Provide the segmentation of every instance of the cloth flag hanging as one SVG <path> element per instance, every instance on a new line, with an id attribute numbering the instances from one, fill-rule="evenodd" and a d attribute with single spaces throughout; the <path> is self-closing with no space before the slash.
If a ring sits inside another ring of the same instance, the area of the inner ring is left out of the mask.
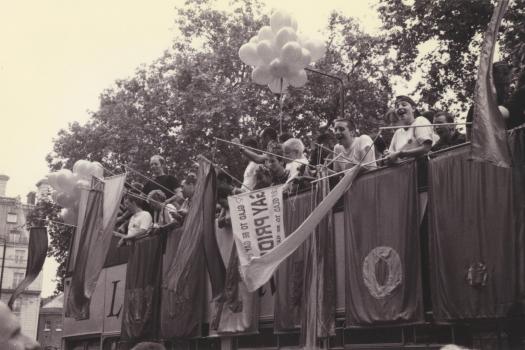
<path id="1" fill-rule="evenodd" d="M 162 261 L 162 245 L 160 236 L 154 236 L 138 240 L 133 243 L 127 267 L 125 292 L 124 296 L 122 326 L 122 338 L 127 340 L 140 339 L 153 339 L 157 337 L 159 326 L 160 289 Z"/>
<path id="2" fill-rule="evenodd" d="M 346 323 L 348 327 L 360 327 L 381 324 L 405 324 L 423 321 L 423 306 L 422 301 L 418 211 L 418 204 L 416 164 L 414 161 L 405 164 L 371 172 L 360 177 L 346 194 L 344 215 L 345 229 Z"/>
<path id="3" fill-rule="evenodd" d="M 304 305 L 303 295 L 305 267 L 305 244 L 302 244 L 279 266 L 275 273 L 276 289 L 274 309 L 274 333 L 287 332 L 301 327 Z M 309 191 L 304 193 L 293 196 L 289 196 L 284 203 L 284 221 L 285 233 L 290 234 L 295 231 L 305 219 L 309 216 L 316 204 L 313 191 Z"/>
<path id="4" fill-rule="evenodd" d="M 315 349 L 318 345 L 317 338 L 325 338 L 335 335 L 336 296 L 335 261 L 335 233 L 333 223 L 333 215 L 329 212 L 317 227 L 315 234 L 308 240 L 305 249 L 305 270 L 303 294 L 303 312 L 301 330 L 301 345 L 306 349 Z M 313 189 L 317 204 L 329 194 L 329 178 L 320 181 Z M 320 176 L 325 176 L 328 171 L 321 171 Z"/>
<path id="5" fill-rule="evenodd" d="M 481 49 L 480 59 L 475 90 L 473 110 L 472 141 L 472 158 L 478 160 L 488 161 L 498 166 L 509 167 L 511 162 L 507 141 L 507 137 L 505 129 L 505 123 L 502 115 L 498 108 L 493 78 L 492 67 L 493 57 L 500 25 L 503 17 L 509 5 L 509 0 L 499 0 L 494 10 L 491 20 L 485 33 L 484 40 Z"/>
<path id="6" fill-rule="evenodd" d="M 77 227 L 76 235 L 80 234 L 77 254 L 75 258 L 73 271 L 69 293 L 67 300 L 65 313 L 66 317 L 73 317 L 76 319 L 85 319 L 89 318 L 89 304 L 90 300 L 85 293 L 85 285 L 86 269 L 89 259 L 91 253 L 88 248 L 94 236 L 100 235 L 103 230 L 102 222 L 103 220 L 103 183 L 93 177 L 92 183 L 92 187 L 88 195 L 85 214 L 80 232 Z M 79 217 L 83 213 L 79 213 Z"/>
<path id="7" fill-rule="evenodd" d="M 102 223 L 103 230 L 94 232 L 89 242 L 87 248 L 85 245 L 82 249 L 88 249 L 89 253 L 88 260 L 86 264 L 84 287 L 84 292 L 87 298 L 91 298 L 94 291 L 113 238 L 113 231 L 123 192 L 126 178 L 126 174 L 122 174 L 104 179 Z"/>
<path id="8" fill-rule="evenodd" d="M 107 253 L 111 245 L 116 217 L 122 196 L 126 175 L 122 174 L 104 179 L 104 182 L 93 178 L 92 190 L 88 191 L 87 198 L 84 211 L 78 213 L 81 221 L 80 231 L 77 227 L 75 240 L 78 242 L 77 249 L 73 263 L 73 272 L 70 292 L 74 292 L 76 296 L 68 299 L 66 309 L 68 314 L 76 318 L 88 317 L 89 307 L 89 301 L 95 289 L 106 258 Z"/>
<path id="9" fill-rule="evenodd" d="M 29 233 L 28 256 L 25 277 L 15 289 L 8 302 L 9 308 L 12 308 L 14 302 L 18 297 L 36 278 L 42 269 L 47 254 L 48 244 L 47 232 L 45 227 L 32 227 Z"/>
<path id="10" fill-rule="evenodd" d="M 278 245 L 261 257 L 253 257 L 245 264 L 241 261 L 240 271 L 249 291 L 255 291 L 266 283 L 271 277 L 281 262 L 289 256 L 307 239 L 324 217 L 330 211 L 337 201 L 346 191 L 350 186 L 362 167 L 358 165 L 348 171 L 338 184 L 334 188 L 298 228 Z M 239 256 L 243 253 L 237 245 Z"/>
<path id="11" fill-rule="evenodd" d="M 200 159 L 198 177 L 190 208 L 181 230 L 182 234 L 175 251 L 166 252 L 167 266 L 163 278 L 163 304 L 161 314 L 162 319 L 161 334 L 163 338 L 194 336 L 200 334 L 200 326 L 202 322 L 205 284 L 205 262 L 219 261 L 223 264 L 217 247 L 216 251 L 217 257 L 205 256 L 204 252 L 209 253 L 204 247 L 204 237 L 212 237 L 215 241 L 214 228 L 214 222 L 215 202 L 210 199 L 215 196 L 214 179 L 215 175 L 210 164 Z M 213 281 L 219 279 L 211 277 L 212 269 L 209 269 L 213 289 Z M 210 230 L 212 235 L 204 234 L 203 230 Z M 213 215 L 211 218 L 203 215 Z M 222 264 L 223 274 L 225 269 Z M 175 234 L 176 230 L 169 235 Z M 216 287 L 217 291 L 221 287 Z"/>
<path id="12" fill-rule="evenodd" d="M 515 180 L 524 181 L 512 178 L 513 168 L 502 168 L 486 162 L 474 162 L 468 159 L 469 154 L 468 149 L 460 148 L 437 156 L 430 160 L 429 206 L 431 271 L 432 303 L 436 320 L 444 320 L 505 317 L 515 300 L 517 285 L 516 276 L 518 267 L 516 256 L 518 247 L 517 240 L 523 242 L 517 235 L 516 230 L 520 224 L 517 218 L 513 196 Z"/>
<path id="13" fill-rule="evenodd" d="M 231 227 L 218 228 L 218 223 L 216 220 L 216 234 L 222 259 L 227 267 L 225 284 L 223 295 L 214 303 L 212 303 L 212 308 L 210 323 L 210 335 L 215 334 L 252 334 L 258 332 L 259 300 L 257 293 L 248 292 L 246 287 L 240 276 L 239 269 L 239 261 Z"/>

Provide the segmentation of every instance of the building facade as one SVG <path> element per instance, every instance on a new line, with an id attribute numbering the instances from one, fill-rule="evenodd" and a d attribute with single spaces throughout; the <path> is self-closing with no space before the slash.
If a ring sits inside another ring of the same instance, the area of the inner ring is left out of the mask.
<path id="1" fill-rule="evenodd" d="M 43 350 L 61 350 L 61 344 L 63 321 L 63 304 L 64 298 L 62 292 L 60 294 L 44 302 L 40 310 L 38 325 L 38 334 L 37 339 Z"/>
<path id="2" fill-rule="evenodd" d="M 21 202 L 20 198 L 6 197 L 6 188 L 9 177 L 5 175 L 0 175 L 0 283 L 1 301 L 7 303 L 17 285 L 24 279 L 28 256 L 28 252 L 29 232 L 25 226 L 27 213 L 31 210 L 33 206 Z M 35 280 L 22 294 L 15 302 L 13 306 L 14 313 L 19 317 L 21 325 L 21 331 L 30 337 L 36 339 L 37 333 L 38 316 L 40 307 L 40 295 L 42 287 L 42 273 Z"/>

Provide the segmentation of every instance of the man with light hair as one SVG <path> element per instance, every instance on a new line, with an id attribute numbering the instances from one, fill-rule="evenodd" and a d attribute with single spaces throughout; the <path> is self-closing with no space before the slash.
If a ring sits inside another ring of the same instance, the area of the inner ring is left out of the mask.
<path id="1" fill-rule="evenodd" d="M 301 140 L 297 138 L 290 138 L 283 143 L 283 154 L 286 158 L 286 169 L 289 173 L 288 182 L 292 179 L 298 176 L 302 175 L 303 170 L 305 166 L 309 165 L 308 159 L 305 157 L 304 152 L 305 147 Z"/>
<path id="2" fill-rule="evenodd" d="M 6 304 L 0 301 L 0 349 L 5 350 L 35 350 L 40 349 L 39 343 L 25 335 L 21 331 L 21 326 L 18 319 L 11 311 Z"/>

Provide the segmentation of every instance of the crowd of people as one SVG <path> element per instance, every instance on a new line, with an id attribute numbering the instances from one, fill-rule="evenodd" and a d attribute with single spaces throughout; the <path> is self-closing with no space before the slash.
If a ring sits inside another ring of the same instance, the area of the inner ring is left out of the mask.
<path id="1" fill-rule="evenodd" d="M 336 119 L 329 128 L 324 128 L 308 146 L 290 133 L 279 133 L 271 127 L 266 128 L 256 137 L 235 138 L 230 142 L 233 157 L 238 151 L 247 163 L 242 180 L 233 181 L 229 173 L 219 170 L 217 178 L 218 204 L 217 218 L 220 226 L 229 225 L 227 196 L 277 185 L 284 185 L 285 193 L 311 187 L 312 182 L 320 173 L 329 174 L 337 181 L 336 175 L 343 176 L 345 171 L 359 164 L 368 169 L 394 165 L 408 159 L 418 158 L 431 152 L 436 152 L 465 143 L 469 138 L 473 112 L 472 107 L 467 116 L 466 135 L 460 132 L 454 117 L 445 110 L 419 112 L 417 103 L 408 96 L 396 96 L 394 107 L 385 114 L 384 119 L 391 127 L 387 132 L 393 132 L 389 146 L 380 132 L 373 135 L 359 134 L 351 119 Z M 174 176 L 166 173 L 165 159 L 155 154 L 150 160 L 151 178 L 144 184 L 134 183 L 129 190 L 137 194 L 126 196 L 117 222 L 118 228 L 114 234 L 120 238 L 120 245 L 137 238 L 149 234 L 159 228 L 181 226 L 188 211 L 197 179 L 195 173 L 189 172 L 181 182 Z M 496 62 L 493 68 L 498 104 L 509 129 L 525 123 L 525 74 L 522 74 L 514 93 L 510 98 L 505 98 L 508 94 L 509 76 L 508 66 Z"/>

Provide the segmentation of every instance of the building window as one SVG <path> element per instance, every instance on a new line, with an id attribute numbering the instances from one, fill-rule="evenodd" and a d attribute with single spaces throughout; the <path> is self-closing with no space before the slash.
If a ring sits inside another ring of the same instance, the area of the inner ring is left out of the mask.
<path id="1" fill-rule="evenodd" d="M 20 243 L 21 237 L 21 232 L 17 230 L 11 230 L 9 234 L 9 242 L 12 243 Z"/>
<path id="2" fill-rule="evenodd" d="M 20 273 L 16 272 L 13 275 L 13 289 L 15 289 L 20 283 L 24 278 L 24 273 Z"/>
<path id="3" fill-rule="evenodd" d="M 51 321 L 49 320 L 45 320 L 44 323 L 44 331 L 51 331 Z"/>
<path id="4" fill-rule="evenodd" d="M 17 222 L 17 214 L 15 213 L 8 213 L 7 216 L 7 223 L 12 223 L 16 224 Z"/>
<path id="5" fill-rule="evenodd" d="M 23 250 L 16 250 L 15 253 L 15 263 L 20 264 L 18 263 L 23 263 L 25 258 L 25 251 Z"/>

